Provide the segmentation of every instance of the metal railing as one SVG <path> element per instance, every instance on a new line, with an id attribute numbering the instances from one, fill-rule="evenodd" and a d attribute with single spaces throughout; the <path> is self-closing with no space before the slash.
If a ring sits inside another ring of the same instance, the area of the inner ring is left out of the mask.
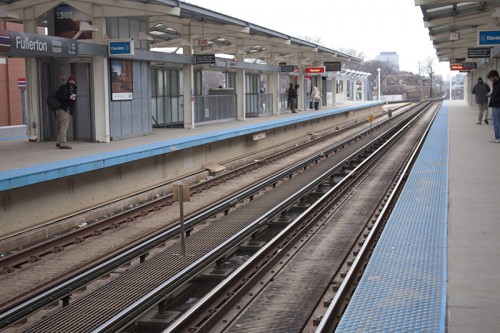
<path id="1" fill-rule="evenodd" d="M 236 95 L 201 95 L 199 96 L 194 96 L 194 106 L 195 110 L 194 114 L 194 118 L 195 123 L 232 119 L 237 119 L 237 100 Z"/>
<path id="2" fill-rule="evenodd" d="M 168 127 L 179 126 L 183 124 L 184 120 L 184 95 L 179 95 L 175 96 L 152 96 L 152 117 L 154 122 L 153 127 Z"/>
<path id="3" fill-rule="evenodd" d="M 259 93 L 246 93 L 245 96 L 245 108 L 247 117 L 253 117 L 264 116 L 273 114 L 273 94 Z"/>
<path id="4" fill-rule="evenodd" d="M 281 112 L 285 111 L 289 111 L 291 112 L 288 107 L 288 94 L 286 93 L 281 93 L 279 96 L 279 109 Z"/>

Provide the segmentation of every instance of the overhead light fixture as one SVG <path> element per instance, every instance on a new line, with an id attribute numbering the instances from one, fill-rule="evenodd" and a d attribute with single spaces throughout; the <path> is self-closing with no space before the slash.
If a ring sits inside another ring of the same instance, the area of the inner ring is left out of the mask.
<path id="1" fill-rule="evenodd" d="M 138 40 L 142 41 L 146 41 L 151 42 L 153 41 L 153 37 L 150 35 L 143 32 L 139 32 L 138 35 Z"/>
<path id="2" fill-rule="evenodd" d="M 88 32 L 95 32 L 99 31 L 98 28 L 92 25 L 87 22 L 83 21 L 80 22 L 80 27 L 78 33 L 72 38 L 74 39 L 78 39 L 83 33 Z"/>
<path id="3" fill-rule="evenodd" d="M 219 45 L 214 43 L 211 48 L 212 48 L 213 51 L 223 51 L 223 48 Z"/>
<path id="4" fill-rule="evenodd" d="M 192 46 L 192 45 L 188 40 L 181 38 L 180 41 L 180 46 L 183 47 Z"/>

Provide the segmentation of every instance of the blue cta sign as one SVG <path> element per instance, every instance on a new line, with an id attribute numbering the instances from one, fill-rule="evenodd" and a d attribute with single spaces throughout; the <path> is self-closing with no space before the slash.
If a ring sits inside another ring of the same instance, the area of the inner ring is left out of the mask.
<path id="1" fill-rule="evenodd" d="M 110 56 L 115 55 L 134 55 L 134 44 L 133 40 L 110 40 L 109 43 L 109 54 Z"/>
<path id="2" fill-rule="evenodd" d="M 500 30 L 491 30 L 489 31 L 478 31 L 478 45 L 482 46 L 487 45 L 500 45 Z"/>

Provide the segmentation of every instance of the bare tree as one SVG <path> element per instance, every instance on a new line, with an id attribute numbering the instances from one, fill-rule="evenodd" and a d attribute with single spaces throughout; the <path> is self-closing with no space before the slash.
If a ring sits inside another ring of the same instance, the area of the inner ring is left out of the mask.
<path id="1" fill-rule="evenodd" d="M 366 56 L 365 55 L 362 51 L 354 50 L 356 49 L 346 48 L 340 48 L 338 51 L 357 58 L 362 59 L 364 60 Z"/>
<path id="2" fill-rule="evenodd" d="M 420 69 L 422 70 L 423 74 L 425 74 L 429 77 L 430 81 L 430 93 L 429 97 L 432 98 L 433 96 L 433 83 L 434 69 L 433 71 L 434 58 L 428 56 L 423 62 Z"/>
<path id="3" fill-rule="evenodd" d="M 304 36 L 299 36 L 300 39 L 313 43 L 319 45 L 324 45 L 322 40 L 321 37 L 317 36 L 312 36 L 302 35 Z"/>
<path id="4" fill-rule="evenodd" d="M 225 83 L 225 75 L 223 72 L 211 71 L 203 71 L 202 74 L 202 90 L 203 88 L 202 94 L 208 94 L 209 89 L 216 88 L 220 86 L 224 87 Z"/>

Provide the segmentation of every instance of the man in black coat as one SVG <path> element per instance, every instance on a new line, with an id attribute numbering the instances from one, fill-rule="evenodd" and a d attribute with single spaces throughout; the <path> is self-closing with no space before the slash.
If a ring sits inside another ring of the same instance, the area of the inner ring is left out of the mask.
<path id="1" fill-rule="evenodd" d="M 479 77 L 476 85 L 473 88 L 471 93 L 475 95 L 475 99 L 478 110 L 478 119 L 477 124 L 480 125 L 482 121 L 484 111 L 486 111 L 484 119 L 484 123 L 488 124 L 488 93 L 490 92 L 490 88 L 487 84 L 483 82 L 483 78 Z"/>
<path id="2" fill-rule="evenodd" d="M 77 89 L 75 76 L 70 75 L 66 84 L 60 86 L 56 93 L 56 97 L 61 103 L 61 107 L 57 110 L 57 114 L 59 121 L 59 131 L 57 139 L 56 146 L 61 149 L 71 149 L 72 147 L 67 144 L 66 139 L 67 131 L 69 126 L 70 120 L 70 116 L 73 115 L 76 98 Z"/>

